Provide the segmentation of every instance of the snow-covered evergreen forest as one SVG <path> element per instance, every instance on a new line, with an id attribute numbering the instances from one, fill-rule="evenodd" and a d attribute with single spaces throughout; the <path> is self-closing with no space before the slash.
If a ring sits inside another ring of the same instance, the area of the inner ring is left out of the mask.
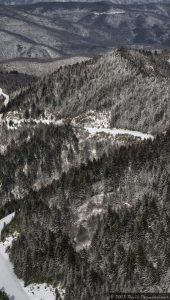
<path id="1" fill-rule="evenodd" d="M 4 72 L 0 72 L 0 86 L 1 90 L 0 101 L 0 215 L 1 225 L 6 221 L 5 225 L 1 226 L 0 259 L 3 252 L 10 266 L 12 264 L 22 290 L 29 299 L 39 290 L 47 293 L 46 299 L 81 300 L 103 300 L 110 299 L 110 295 L 115 292 L 169 292 L 170 264 L 169 238 L 170 214 L 170 123 L 169 119 L 170 107 L 170 53 L 166 51 L 148 51 L 120 48 L 105 55 L 61 67 L 54 72 L 43 77 Z M 5 291 L 12 296 L 7 286 Z M 2 291 L 2 300 L 6 297 Z M 5 103 L 7 95 L 9 102 Z"/>

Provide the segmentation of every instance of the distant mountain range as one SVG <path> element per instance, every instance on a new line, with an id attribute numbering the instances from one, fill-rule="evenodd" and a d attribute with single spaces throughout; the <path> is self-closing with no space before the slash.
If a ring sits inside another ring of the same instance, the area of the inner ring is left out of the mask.
<path id="1" fill-rule="evenodd" d="M 0 3 L 5 4 L 10 4 L 14 5 L 23 4 L 29 4 L 41 2 L 48 2 L 46 3 L 53 2 L 89 2 L 87 3 L 94 2 L 112 2 L 116 4 L 141 4 L 148 3 L 146 4 L 153 3 L 169 3 L 169 0 L 109 0 L 111 1 L 103 0 L 68 0 L 0 0 Z"/>
<path id="2" fill-rule="evenodd" d="M 17 60 L 37 61 L 43 60 L 43 62 L 52 61 L 58 59 L 79 56 L 88 56 L 100 55 L 117 47 L 124 46 L 129 47 L 162 48 L 166 48 L 170 47 L 170 4 L 154 4 L 132 5 L 120 5 L 105 1 L 96 3 L 69 2 L 65 3 L 41 3 L 18 6 L 0 6 L 0 41 L 0 61 L 5 63 L 5 67 Z"/>

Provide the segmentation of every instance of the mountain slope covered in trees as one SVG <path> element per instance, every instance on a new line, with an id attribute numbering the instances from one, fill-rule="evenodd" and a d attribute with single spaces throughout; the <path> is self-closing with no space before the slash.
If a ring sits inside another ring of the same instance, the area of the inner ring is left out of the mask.
<path id="1" fill-rule="evenodd" d="M 33 86 L 27 91 L 22 92 L 9 103 L 7 107 L 2 107 L 1 111 L 6 115 L 10 112 L 21 111 L 20 118 L 29 112 L 29 116 L 33 118 L 40 118 L 51 115 L 57 120 L 64 118 L 73 118 L 90 110 L 111 112 L 111 126 L 113 127 L 137 130 L 144 132 L 152 132 L 166 129 L 169 124 L 169 91 L 170 73 L 169 52 L 160 54 L 142 51 L 120 49 L 112 52 L 98 59 L 94 59 L 70 66 L 61 67 L 57 71 L 46 77 Z"/>
<path id="2" fill-rule="evenodd" d="M 100 294 L 102 299 L 109 299 L 109 294 L 113 292 L 154 292 L 168 291 L 169 281 L 169 238 L 168 234 L 169 218 L 169 141 L 169 131 L 166 136 L 157 138 L 154 143 L 150 142 L 129 148 L 123 147 L 96 161 L 88 162 L 86 166 L 82 165 L 77 169 L 71 169 L 67 175 L 63 174 L 59 181 L 55 181 L 50 185 L 38 192 L 31 192 L 28 197 L 23 199 L 18 213 L 20 238 L 12 245 L 11 256 L 17 275 L 25 280 L 27 284 L 33 281 L 53 281 L 56 286 L 60 283 L 65 290 L 65 299 L 98 299 Z M 85 210 L 85 204 L 88 212 L 83 220 L 79 220 L 81 209 Z M 75 247 L 82 244 L 84 247 Z M 93 202 L 95 197 L 98 202 Z M 32 258 L 30 264 L 30 254 Z"/>
<path id="3" fill-rule="evenodd" d="M 56 289 L 56 299 L 73 300 L 110 299 L 112 292 L 169 292 L 170 269 L 169 235 L 170 209 L 170 127 L 169 116 L 170 84 L 170 54 L 166 51 L 161 53 L 121 49 L 113 51 L 104 56 L 83 62 L 61 67 L 53 73 L 35 81 L 32 77 L 24 78 L 25 86 L 12 91 L 12 96 L 7 106 L 1 105 L 0 134 L 0 217 L 15 211 L 15 218 L 2 230 L 2 240 L 17 231 L 17 236 L 9 250 L 10 258 L 14 265 L 14 269 L 18 277 L 24 279 L 26 285 L 32 283 L 51 283 Z M 10 88 L 6 87 L 11 96 Z"/>

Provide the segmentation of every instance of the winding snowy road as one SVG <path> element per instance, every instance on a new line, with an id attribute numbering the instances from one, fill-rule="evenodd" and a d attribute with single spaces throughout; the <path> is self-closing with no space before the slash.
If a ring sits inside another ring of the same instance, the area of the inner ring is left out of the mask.
<path id="1" fill-rule="evenodd" d="M 4 288 L 6 292 L 10 297 L 11 299 L 20 300 L 28 300 L 30 299 L 27 295 L 21 283 L 15 274 L 14 275 L 13 267 L 9 260 L 8 256 L 5 251 L 6 247 L 5 246 L 1 241 L 0 243 L 0 289 Z M 14 215 L 14 212 L 6 217 L 0 220 L 0 234 L 3 228 L 5 222 L 7 225 L 12 219 Z"/>

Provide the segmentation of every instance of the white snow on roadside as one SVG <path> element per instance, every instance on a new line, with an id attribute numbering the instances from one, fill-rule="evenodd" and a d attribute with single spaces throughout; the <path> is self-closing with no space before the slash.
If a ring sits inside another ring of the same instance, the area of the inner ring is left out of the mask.
<path id="1" fill-rule="evenodd" d="M 23 281 L 18 279 L 13 270 L 13 266 L 9 259 L 8 253 L 6 252 L 7 248 L 11 246 L 13 240 L 17 237 L 18 233 L 14 233 L 13 236 L 8 236 L 4 242 L 0 241 L 0 289 L 3 289 L 8 294 L 11 299 L 12 295 L 14 300 L 55 300 L 55 290 L 51 285 L 43 284 L 31 284 L 26 287 L 25 288 L 24 283 Z M 13 213 L 0 220 L 0 235 L 5 223 L 6 225 L 10 223 L 15 214 L 16 213 Z"/>
<path id="2" fill-rule="evenodd" d="M 84 114 L 79 115 L 76 117 L 72 119 L 71 124 L 74 126 L 91 127 L 102 128 L 109 128 L 110 124 L 111 115 L 110 112 L 106 111 L 98 112 L 91 110 L 90 110 Z"/>
<path id="3" fill-rule="evenodd" d="M 115 128 L 111 129 L 110 127 L 111 115 L 108 111 L 98 112 L 96 112 L 92 110 L 89 111 L 74 118 L 73 119 L 71 123 L 74 127 L 81 127 L 83 128 L 92 135 L 92 136 L 102 132 L 114 136 L 112 137 L 116 137 L 116 135 L 128 135 L 136 137 L 142 139 L 140 140 L 150 139 L 148 138 L 153 139 L 154 137 L 150 134 L 140 132 L 126 129 L 119 129 Z"/>
<path id="4" fill-rule="evenodd" d="M 111 135 L 115 136 L 119 134 L 125 135 L 129 135 L 137 137 L 142 139 L 143 140 L 147 139 L 151 139 L 155 138 L 150 134 L 147 134 L 136 131 L 133 131 L 125 129 L 120 129 L 112 128 L 114 129 L 104 128 L 89 127 L 85 127 L 85 128 L 90 134 L 95 135 L 97 133 L 103 132 L 107 134 L 111 134 Z"/>
<path id="5" fill-rule="evenodd" d="M 55 121 L 57 120 L 44 119 L 40 118 L 42 119 L 37 120 L 39 119 L 33 119 L 31 120 L 38 124 L 41 123 L 49 125 L 49 124 L 53 124 L 57 126 L 63 125 L 63 120 L 61 120 L 63 119 L 59 120 Z"/>
<path id="6" fill-rule="evenodd" d="M 56 120 L 51 120 L 51 119 L 43 119 L 42 117 L 41 119 L 29 119 L 28 120 L 23 118 L 22 119 L 16 119 L 16 118 L 14 118 L 12 120 L 11 119 L 8 120 L 8 119 L 6 119 L 7 123 L 8 124 L 7 127 L 8 127 L 8 129 L 17 129 L 18 127 L 21 127 L 23 124 L 30 124 L 32 122 L 36 124 L 40 124 L 41 122 L 42 124 L 46 124 L 46 125 L 53 124 L 57 126 L 61 126 L 63 124 L 63 120 L 61 119 L 61 120 L 57 120 L 57 121 Z M 12 125 L 10 127 L 9 122 L 11 120 L 12 121 Z"/>
<path id="7" fill-rule="evenodd" d="M 3 96 L 5 99 L 4 104 L 6 107 L 9 102 L 9 95 L 8 95 L 4 93 L 3 92 L 1 88 L 0 89 L 0 96 Z"/>

